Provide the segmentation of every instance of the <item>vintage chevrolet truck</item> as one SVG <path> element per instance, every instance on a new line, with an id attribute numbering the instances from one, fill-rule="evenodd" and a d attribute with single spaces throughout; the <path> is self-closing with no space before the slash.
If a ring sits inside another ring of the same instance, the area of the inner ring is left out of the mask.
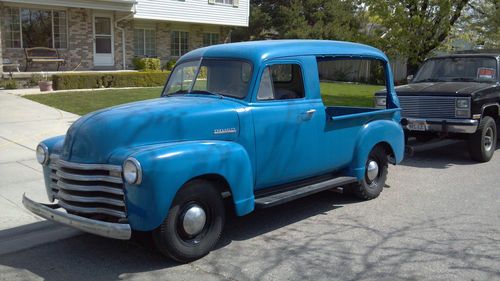
<path id="1" fill-rule="evenodd" d="M 72 124 L 67 134 L 42 141 L 36 149 L 36 155 L 43 168 L 48 197 L 55 204 L 42 204 L 23 196 L 23 205 L 37 215 L 94 234 L 119 239 L 130 239 L 133 231 L 151 232 L 155 244 L 162 253 L 180 262 L 188 262 L 206 255 L 217 242 L 223 230 L 226 208 L 233 209 L 237 216 L 249 214 L 256 208 L 269 207 L 328 189 L 345 186 L 364 199 L 376 198 L 384 187 L 389 163 L 396 164 L 402 160 L 404 152 L 404 136 L 400 121 L 400 110 L 387 57 L 381 51 L 365 45 L 343 42 L 307 40 L 279 40 L 218 45 L 194 50 L 181 57 L 172 72 L 160 98 L 116 106 L 85 115 Z M 322 103 L 317 61 L 361 58 L 380 61 L 386 70 L 387 106 L 383 109 L 348 107 L 327 107 Z"/>

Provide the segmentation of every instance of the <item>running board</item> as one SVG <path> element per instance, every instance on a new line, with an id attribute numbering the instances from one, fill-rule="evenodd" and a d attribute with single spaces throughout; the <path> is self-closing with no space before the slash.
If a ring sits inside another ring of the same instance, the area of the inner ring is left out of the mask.
<path id="1" fill-rule="evenodd" d="M 326 190 L 346 185 L 357 182 L 357 179 L 354 177 L 339 177 L 331 179 L 325 181 L 292 189 L 287 189 L 286 191 L 277 193 L 270 195 L 259 197 L 255 199 L 255 204 L 256 208 L 266 208 L 281 204 L 297 199 L 313 194 Z"/>

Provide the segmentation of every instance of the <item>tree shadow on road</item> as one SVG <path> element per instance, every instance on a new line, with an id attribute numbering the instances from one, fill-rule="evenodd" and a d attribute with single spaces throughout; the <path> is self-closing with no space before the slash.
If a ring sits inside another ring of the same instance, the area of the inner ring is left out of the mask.
<path id="1" fill-rule="evenodd" d="M 417 152 L 410 156 L 406 154 L 403 161 L 400 165 L 418 168 L 427 168 L 446 169 L 455 165 L 475 165 L 482 164 L 471 159 L 468 150 L 467 142 L 463 141 L 458 141 L 458 142 L 448 145 Z M 496 152 L 494 156 L 500 152 L 500 143 L 497 143 Z"/>
<path id="2" fill-rule="evenodd" d="M 416 215 L 411 217 L 394 215 L 391 219 L 402 221 L 389 227 L 372 224 L 362 216 L 355 214 L 331 215 L 343 205 L 358 202 L 350 197 L 324 192 L 316 195 L 271 209 L 259 211 L 242 218 L 230 217 L 220 244 L 209 256 L 190 264 L 181 265 L 168 260 L 149 248 L 135 242 L 127 242 L 85 235 L 0 257 L 0 279 L 18 279 L 27 280 L 41 277 L 46 280 L 105 280 L 128 279 L 155 280 L 382 280 L 460 279 L 465 280 L 488 280 L 500 278 L 498 263 L 500 255 L 499 225 L 490 225 L 477 218 L 464 213 L 447 216 L 424 217 Z"/>
<path id="3" fill-rule="evenodd" d="M 137 233 L 133 240 L 127 241 L 114 240 L 86 234 L 15 253 L 0 256 L 0 279 L 20 279 L 27 280 L 37 276 L 47 280 L 112 280 L 136 274 L 147 273 L 150 278 L 159 270 L 164 270 L 164 274 L 170 274 L 170 271 L 181 272 L 192 270 L 196 271 L 192 264 L 186 265 L 181 265 L 162 256 L 156 251 L 148 233 Z M 244 217 L 236 217 L 233 212 L 228 211 L 226 226 L 222 237 L 216 248 L 222 250 L 233 241 L 242 241 L 254 238 L 300 221 L 332 211 L 346 204 L 359 203 L 359 200 L 348 195 L 343 195 L 329 191 L 328 191 L 272 208 L 263 210 L 258 210 Z"/>

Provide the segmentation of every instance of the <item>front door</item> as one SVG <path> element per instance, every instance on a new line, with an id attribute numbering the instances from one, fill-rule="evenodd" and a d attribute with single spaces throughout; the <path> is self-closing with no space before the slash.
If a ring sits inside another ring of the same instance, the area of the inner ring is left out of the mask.
<path id="1" fill-rule="evenodd" d="M 102 15 L 96 14 L 93 18 L 93 27 L 94 55 L 94 66 L 113 66 L 114 62 L 113 33 L 112 16 Z"/>
<path id="2" fill-rule="evenodd" d="M 262 74 L 255 105 L 252 109 L 254 125 L 256 148 L 256 189 L 263 188 L 288 182 L 317 174 L 321 169 L 320 149 L 321 137 L 324 127 L 324 107 L 320 99 L 316 101 L 310 100 L 305 97 L 306 89 L 303 82 L 302 68 L 298 62 L 281 61 L 265 68 Z"/>

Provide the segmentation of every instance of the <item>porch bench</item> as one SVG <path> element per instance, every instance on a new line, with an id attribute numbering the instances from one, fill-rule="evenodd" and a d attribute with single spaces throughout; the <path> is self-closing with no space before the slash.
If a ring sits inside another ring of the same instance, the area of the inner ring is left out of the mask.
<path id="1" fill-rule="evenodd" d="M 29 67 L 33 63 L 46 63 L 57 62 L 57 70 L 59 70 L 60 66 L 65 63 L 65 59 L 60 57 L 58 50 L 54 48 L 40 47 L 34 47 L 32 48 L 25 48 L 26 62 L 25 71 L 27 71 Z"/>

